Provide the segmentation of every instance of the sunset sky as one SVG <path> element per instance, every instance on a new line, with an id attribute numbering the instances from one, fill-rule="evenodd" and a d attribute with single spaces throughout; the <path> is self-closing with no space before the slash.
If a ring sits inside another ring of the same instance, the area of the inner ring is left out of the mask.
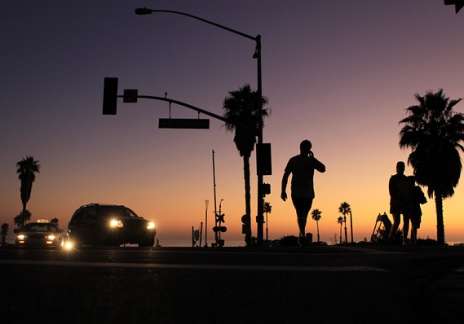
<path id="1" fill-rule="evenodd" d="M 315 176 L 316 196 L 313 206 L 323 211 L 320 226 L 322 239 L 331 243 L 338 232 L 338 207 L 342 201 L 350 202 L 353 212 L 355 239 L 370 237 L 377 213 L 389 210 L 388 181 L 398 160 L 407 160 L 409 152 L 398 147 L 399 120 L 405 116 L 405 108 L 415 103 L 414 94 L 441 88 L 452 98 L 464 97 L 464 14 L 457 15 L 440 0 L 307 0 L 303 1 L 195 0 L 129 1 L 117 0 L 57 1 L 9 1 L 4 3 L 0 15 L 0 32 L 2 40 L 0 118 L 0 222 L 11 222 L 21 209 L 15 163 L 26 155 L 32 155 L 41 163 L 41 171 L 35 182 L 29 207 L 34 219 L 58 217 L 65 226 L 76 208 L 90 202 L 125 204 L 145 218 L 157 221 L 161 244 L 189 243 L 191 225 L 198 226 L 203 217 L 205 199 L 213 200 L 211 150 L 216 150 L 218 198 L 223 198 L 228 232 L 224 235 L 226 243 L 242 241 L 240 218 L 244 211 L 243 166 L 232 136 L 219 121 L 211 120 L 211 130 L 157 130 L 157 118 L 169 116 L 167 103 L 146 100 L 137 104 L 119 104 L 118 116 L 101 116 L 103 81 L 104 76 L 119 76 L 120 88 L 139 88 L 139 93 L 172 97 L 222 114 L 222 102 L 228 92 L 248 83 L 256 88 L 256 63 L 252 58 L 255 45 L 251 41 L 184 17 L 162 14 L 139 17 L 132 12 L 137 7 L 180 10 L 219 22 L 253 35 L 260 33 L 263 38 L 263 93 L 268 98 L 271 111 L 264 130 L 265 141 L 273 144 L 273 175 L 265 179 L 272 184 L 272 193 L 267 199 L 273 206 L 270 222 L 271 238 L 298 233 L 292 203 L 280 201 L 280 180 L 288 158 L 297 153 L 300 140 L 311 139 L 315 156 L 327 166 L 327 172 Z M 448 242 L 464 241 L 464 187 L 459 184 L 454 197 L 445 200 L 445 226 Z M 423 207 L 424 214 L 419 236 L 435 238 L 435 214 L 433 200 Z M 256 215 L 256 172 L 254 158 L 252 162 L 252 220 Z M 174 117 L 197 117 L 192 111 L 174 107 Z M 316 231 L 312 219 L 308 231 Z M 463 113 L 464 103 L 455 108 Z"/>

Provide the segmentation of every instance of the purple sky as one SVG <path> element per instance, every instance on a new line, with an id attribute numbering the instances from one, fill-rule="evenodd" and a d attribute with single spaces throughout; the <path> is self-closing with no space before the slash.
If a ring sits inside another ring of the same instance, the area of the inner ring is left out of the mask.
<path id="1" fill-rule="evenodd" d="M 464 15 L 454 15 L 454 8 L 444 6 L 442 0 L 389 0 L 223 1 L 219 0 L 189 1 L 7 1 L 0 13 L 0 32 L 2 36 L 0 119 L 0 222 L 10 221 L 20 208 L 15 162 L 29 153 L 42 162 L 42 171 L 34 185 L 30 209 L 35 217 L 58 217 L 66 224 L 73 211 L 82 204 L 94 201 L 124 203 L 146 217 L 156 219 L 166 238 L 188 239 L 190 226 L 199 223 L 205 198 L 212 200 L 210 153 L 213 148 L 217 151 L 219 196 L 225 199 L 226 217 L 230 225 L 229 240 L 240 240 L 239 221 L 243 209 L 242 166 L 230 135 L 217 121 L 211 121 L 211 131 L 180 131 L 155 129 L 156 118 L 168 116 L 167 104 L 148 101 L 134 105 L 119 105 L 119 115 L 114 118 L 101 116 L 102 85 L 104 76 L 119 76 L 121 88 L 139 88 L 141 93 L 159 95 L 167 91 L 171 97 L 221 113 L 222 102 L 227 92 L 248 82 L 255 88 L 256 78 L 253 42 L 189 19 L 173 15 L 134 16 L 134 8 L 143 6 L 184 11 L 217 21 L 248 33 L 263 35 L 263 89 L 270 102 L 271 115 L 266 124 L 265 139 L 273 144 L 274 175 L 269 178 L 274 192 L 269 198 L 274 207 L 274 236 L 296 232 L 291 204 L 279 201 L 279 183 L 286 160 L 297 152 L 299 143 L 304 137 L 313 140 L 315 154 L 328 165 L 328 174 L 316 178 L 318 194 L 316 206 L 323 210 L 322 231 L 324 240 L 331 240 L 336 229 L 337 206 L 344 199 L 351 203 L 357 219 L 359 239 L 369 234 L 376 214 L 388 209 L 387 182 L 397 159 L 407 159 L 408 152 L 398 149 L 398 122 L 404 115 L 404 108 L 414 103 L 414 93 L 441 88 L 452 98 L 463 96 Z M 445 206 L 448 229 L 453 240 L 464 240 L 461 203 L 464 195 L 458 186 L 457 194 Z M 434 235 L 433 203 L 428 203 L 423 235 Z M 194 117 L 192 112 L 174 109 L 174 116 Z"/>

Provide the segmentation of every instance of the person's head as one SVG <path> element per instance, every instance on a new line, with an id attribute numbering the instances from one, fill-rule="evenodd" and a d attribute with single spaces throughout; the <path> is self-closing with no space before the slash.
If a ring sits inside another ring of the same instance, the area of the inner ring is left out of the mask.
<path id="1" fill-rule="evenodd" d="M 303 140 L 300 144 L 300 153 L 303 155 L 308 155 L 311 151 L 312 147 L 312 143 L 308 140 Z"/>
<path id="2" fill-rule="evenodd" d="M 397 174 L 403 175 L 405 170 L 405 163 L 403 161 L 399 161 L 398 163 L 397 161 L 396 168 Z"/>

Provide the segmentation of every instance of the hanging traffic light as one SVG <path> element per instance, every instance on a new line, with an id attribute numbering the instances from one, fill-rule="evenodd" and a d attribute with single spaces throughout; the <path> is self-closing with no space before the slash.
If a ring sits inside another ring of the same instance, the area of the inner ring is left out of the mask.
<path id="1" fill-rule="evenodd" d="M 464 0 L 444 0 L 445 5 L 455 5 L 455 10 L 457 14 L 463 7 L 464 9 Z"/>
<path id="2" fill-rule="evenodd" d="M 117 113 L 117 100 L 118 82 L 118 78 L 110 77 L 105 77 L 104 79 L 104 83 L 103 106 L 103 115 L 116 115 Z"/>

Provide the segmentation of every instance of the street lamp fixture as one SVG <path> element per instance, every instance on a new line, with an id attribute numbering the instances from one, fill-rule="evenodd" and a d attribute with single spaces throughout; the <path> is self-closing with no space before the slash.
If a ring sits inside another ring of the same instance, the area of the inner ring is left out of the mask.
<path id="1" fill-rule="evenodd" d="M 138 15 L 148 15 L 152 13 L 152 10 L 148 8 L 144 7 L 145 8 L 139 8 L 135 9 L 135 14 Z"/>

